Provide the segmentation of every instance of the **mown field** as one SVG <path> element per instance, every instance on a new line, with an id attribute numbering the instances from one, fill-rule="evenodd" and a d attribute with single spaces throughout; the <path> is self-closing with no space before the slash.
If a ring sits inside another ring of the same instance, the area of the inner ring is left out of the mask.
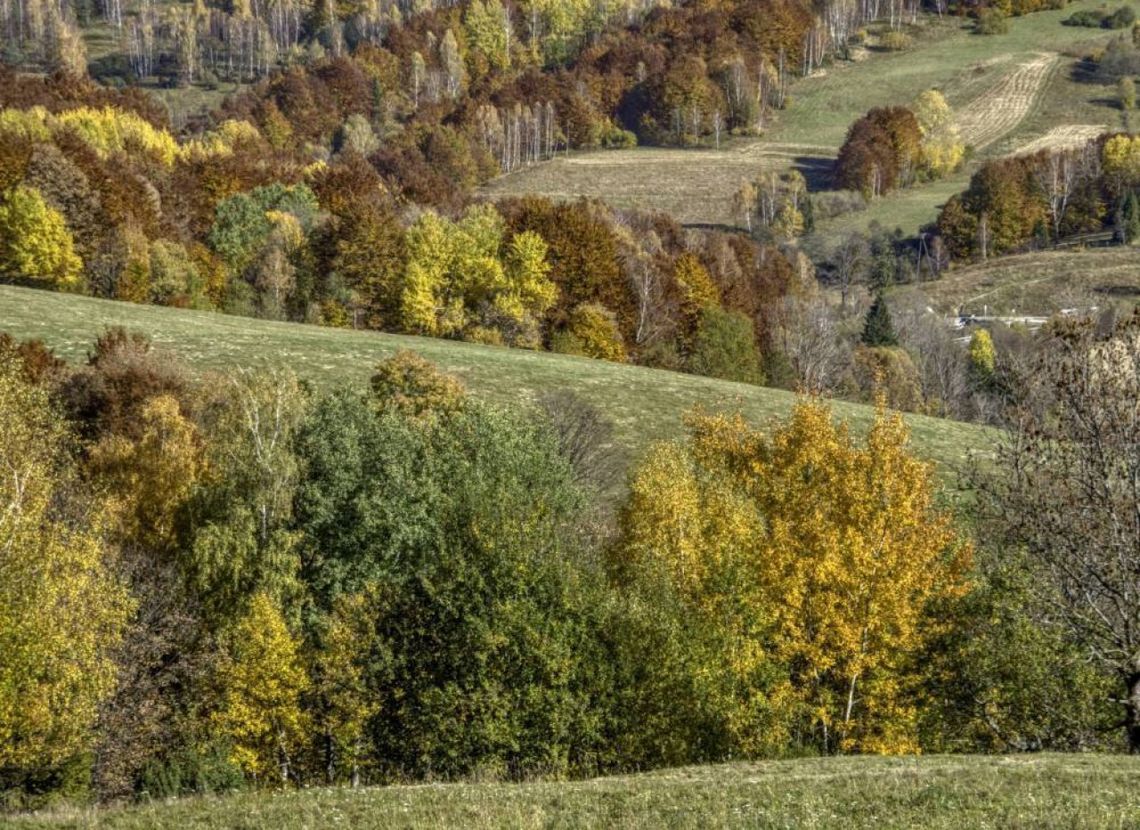
<path id="1" fill-rule="evenodd" d="M 1020 314 L 1046 317 L 1065 308 L 1106 308 L 1111 305 L 1130 306 L 1140 301 L 1140 248 L 1115 247 L 1104 249 L 1049 251 L 998 258 L 989 262 L 957 267 L 943 274 L 939 280 L 901 289 L 902 293 L 921 292 L 940 313 L 951 314 L 960 309 L 965 313 Z"/>
<path id="2" fill-rule="evenodd" d="M 683 431 L 683 415 L 696 406 L 737 408 L 755 422 L 786 414 L 796 399 L 791 393 L 690 375 L 574 357 L 425 338 L 341 330 L 107 301 L 0 285 L 0 329 L 20 338 L 39 337 L 66 359 L 81 360 L 98 334 L 112 324 L 150 335 L 156 344 L 200 370 L 240 367 L 289 367 L 321 389 L 347 385 L 364 388 L 374 364 L 401 349 L 412 349 L 462 379 L 475 395 L 501 403 L 527 401 L 552 390 L 569 389 L 601 409 L 613 421 L 618 448 L 635 457 L 652 441 L 677 436 Z M 909 416 L 917 451 L 949 471 L 961 467 L 971 451 L 987 447 L 990 433 L 975 426 L 920 416 Z M 874 412 L 867 406 L 837 402 L 834 411 L 858 429 L 868 424 Z"/>
<path id="3" fill-rule="evenodd" d="M 732 195 L 743 180 L 753 178 L 764 169 L 800 168 L 811 181 L 823 181 L 852 121 L 874 106 L 906 104 L 927 88 L 941 89 L 959 116 L 964 139 L 975 146 L 978 159 L 1013 152 L 1063 126 L 1117 126 L 1121 113 L 1105 102 L 1112 90 L 1073 79 L 1078 56 L 1111 39 L 1113 33 L 1060 25 L 1060 21 L 1079 9 L 1097 7 L 1095 0 L 1079 0 L 1062 10 L 1041 12 L 1011 20 L 1009 34 L 983 37 L 972 34 L 970 23 L 956 18 L 930 19 L 916 32 L 914 48 L 900 53 L 864 52 L 863 59 L 837 64 L 792 86 L 792 102 L 760 139 L 737 139 L 718 150 L 647 148 L 574 154 L 497 179 L 483 190 L 490 197 L 539 193 L 553 198 L 598 197 L 622 207 L 666 211 L 684 223 L 733 225 Z M 935 218 L 944 199 L 966 187 L 971 167 L 951 179 L 881 198 L 867 210 L 819 222 L 819 233 L 828 236 L 865 228 L 873 221 L 910 232 Z"/>
<path id="4" fill-rule="evenodd" d="M 1125 756 L 1081 755 L 1027 755 L 1011 757 L 935 756 L 920 758 L 841 757 L 684 768 L 641 775 L 559 783 L 422 785 L 383 788 L 331 789 L 195 798 L 96 811 L 62 810 L 0 820 L 0 825 L 23 830 L 101 827 L 116 830 L 167 828 L 278 830 L 342 827 L 363 828 L 711 828 L 877 828 L 923 828 L 927 830 L 1129 828 L 1140 826 L 1140 760 Z"/>

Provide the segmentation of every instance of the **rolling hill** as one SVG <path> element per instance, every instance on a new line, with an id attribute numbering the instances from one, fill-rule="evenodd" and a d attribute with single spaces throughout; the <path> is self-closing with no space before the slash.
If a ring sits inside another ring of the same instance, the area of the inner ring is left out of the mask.
<path id="1" fill-rule="evenodd" d="M 690 375 L 582 358 L 434 339 L 333 329 L 109 301 L 0 285 L 0 329 L 20 338 L 40 338 L 64 358 L 81 360 L 98 334 L 108 326 L 120 325 L 149 335 L 155 343 L 201 371 L 242 366 L 288 367 L 320 389 L 364 385 L 377 362 L 401 349 L 412 349 L 463 380 L 475 395 L 499 403 L 523 402 L 553 390 L 568 389 L 601 409 L 613 421 L 618 447 L 636 457 L 651 442 L 681 435 L 684 414 L 696 406 L 737 408 L 755 422 L 786 414 L 796 399 L 792 393 Z M 990 433 L 976 426 L 921 416 L 908 416 L 917 451 L 948 473 L 964 464 L 970 452 L 987 446 Z M 835 412 L 858 429 L 869 424 L 874 411 L 867 406 L 836 401 Z"/>

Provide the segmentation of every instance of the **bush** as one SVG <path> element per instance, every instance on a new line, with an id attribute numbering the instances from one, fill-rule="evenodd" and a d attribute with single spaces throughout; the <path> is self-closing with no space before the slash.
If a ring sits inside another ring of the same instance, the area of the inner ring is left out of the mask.
<path id="1" fill-rule="evenodd" d="M 883 48 L 889 51 L 904 51 L 911 48 L 913 44 L 913 39 L 908 35 L 902 32 L 892 31 L 886 34 L 881 38 L 880 42 Z"/>
<path id="2" fill-rule="evenodd" d="M 747 383 L 760 384 L 764 382 L 756 343 L 753 322 L 741 312 L 724 310 L 714 307 L 708 307 L 702 310 L 692 352 L 688 362 L 689 371 L 706 376 Z"/>
<path id="3" fill-rule="evenodd" d="M 982 35 L 998 35 L 1008 33 L 1009 29 L 1008 17 L 1006 13 L 998 8 L 987 8 L 980 12 L 975 23 L 975 33 Z"/>
<path id="4" fill-rule="evenodd" d="M 567 330 L 552 336 L 551 349 L 559 353 L 576 355 L 625 363 L 627 355 L 615 314 L 600 304 L 582 304 L 572 312 Z"/>
<path id="5" fill-rule="evenodd" d="M 1074 13 L 1062 21 L 1062 25 L 1068 26 L 1097 28 L 1101 26 L 1106 17 L 1106 12 L 1102 10 L 1081 10 Z"/>
<path id="6" fill-rule="evenodd" d="M 1132 8 L 1128 6 L 1122 6 L 1102 21 L 1102 27 L 1109 29 L 1123 29 L 1131 27 L 1136 21 L 1136 15 Z"/>

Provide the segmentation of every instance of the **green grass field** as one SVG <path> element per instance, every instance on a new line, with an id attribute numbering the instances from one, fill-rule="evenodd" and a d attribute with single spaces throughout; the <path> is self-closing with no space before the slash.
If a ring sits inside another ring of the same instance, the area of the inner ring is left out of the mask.
<path id="1" fill-rule="evenodd" d="M 457 784 L 351 789 L 323 789 L 191 799 L 98 811 L 62 810 L 0 820 L 0 826 L 26 830 L 100 827 L 115 830 L 162 828 L 285 830 L 317 828 L 620 828 L 876 828 L 924 828 L 928 830 L 1124 828 L 1140 827 L 1140 760 L 1125 756 L 1083 755 L 1029 755 L 1009 757 L 937 756 L 921 758 L 842 757 L 696 767 L 579 782 L 511 784 Z"/>
<path id="2" fill-rule="evenodd" d="M 1032 253 L 995 259 L 990 262 L 958 267 L 944 273 L 939 280 L 899 289 L 903 293 L 917 291 L 922 293 L 936 310 L 949 315 L 960 308 L 966 313 L 1008 315 L 1048 316 L 1065 308 L 1108 308 L 1111 304 L 1129 308 L 1140 301 L 1140 248 L 1115 247 L 1106 249 L 1073 250 Z"/>
<path id="3" fill-rule="evenodd" d="M 345 386 L 364 388 L 374 364 L 400 349 L 412 349 L 462 379 L 474 394 L 498 403 L 524 402 L 550 390 L 569 389 L 604 411 L 614 424 L 616 441 L 635 458 L 653 440 L 672 438 L 683 433 L 683 415 L 696 406 L 737 408 L 755 423 L 786 414 L 796 399 L 791 393 L 690 375 L 581 358 L 434 339 L 341 330 L 114 302 L 0 285 L 0 329 L 20 338 L 40 338 L 66 359 L 81 360 L 98 334 L 111 324 L 148 334 L 160 346 L 199 370 L 285 365 L 323 389 Z M 949 472 L 963 465 L 971 451 L 986 448 L 990 433 L 973 425 L 908 415 L 917 451 Z M 857 429 L 867 426 L 873 414 L 871 407 L 837 401 L 834 411 Z"/>
<path id="4" fill-rule="evenodd" d="M 1011 20 L 1009 34 L 983 37 L 972 34 L 968 20 L 927 18 L 915 32 L 915 47 L 899 53 L 871 53 L 859 61 L 840 62 L 813 76 L 793 83 L 790 103 L 760 139 L 734 139 L 719 150 L 650 148 L 573 154 L 494 180 L 482 192 L 491 197 L 535 193 L 562 200 L 590 195 L 620 207 L 665 211 L 684 223 L 733 225 L 732 196 L 743 180 L 754 178 L 764 169 L 826 169 L 840 147 L 851 123 L 873 106 L 908 104 L 926 89 L 939 88 L 964 120 L 964 139 L 979 143 L 977 161 L 1014 151 L 1062 125 L 1120 125 L 1121 112 L 1107 102 L 1113 90 L 1072 79 L 1077 57 L 1108 41 L 1114 33 L 1060 25 L 1060 21 L 1079 9 L 1097 7 L 1097 0 L 1079 0 L 1062 10 L 1041 12 Z M 818 223 L 818 233 L 828 237 L 853 230 L 864 230 L 873 221 L 911 233 L 936 218 L 942 202 L 968 184 L 972 164 L 953 178 L 881 198 L 867 209 Z M 1021 67 L 1039 60 L 1050 61 L 1030 81 L 1003 95 L 1004 85 Z"/>

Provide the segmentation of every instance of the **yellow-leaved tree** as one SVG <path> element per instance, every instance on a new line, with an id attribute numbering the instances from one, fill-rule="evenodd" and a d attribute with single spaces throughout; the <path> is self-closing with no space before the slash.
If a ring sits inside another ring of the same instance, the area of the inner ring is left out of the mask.
<path id="1" fill-rule="evenodd" d="M 788 729 L 826 751 L 917 752 L 918 688 L 923 650 L 942 630 L 931 608 L 962 595 L 970 548 L 959 539 L 948 516 L 935 509 L 932 469 L 909 453 L 906 423 L 881 407 L 864 444 L 858 444 L 822 403 L 803 400 L 788 419 L 767 433 L 750 428 L 740 416 L 697 414 L 691 418 L 688 442 L 658 446 L 634 478 L 630 506 L 624 513 L 620 554 L 628 564 L 647 559 L 659 561 L 692 599 L 693 608 L 721 620 L 737 634 L 737 645 L 725 662 L 725 668 L 738 673 L 744 661 L 772 660 L 786 667 L 791 685 Z"/>
<path id="2" fill-rule="evenodd" d="M 215 726 L 232 747 L 232 760 L 256 781 L 276 775 L 283 784 L 290 779 L 293 760 L 305 733 L 305 716 L 301 706 L 301 696 L 308 688 L 308 679 L 300 659 L 298 641 L 290 632 L 276 602 L 264 592 L 252 596 L 248 609 L 229 634 L 228 645 L 219 673 L 221 704 L 214 717 Z"/>
<path id="3" fill-rule="evenodd" d="M 146 402 L 141 412 L 142 435 L 135 440 L 120 434 L 109 435 L 94 446 L 89 454 L 88 471 L 105 495 L 105 511 L 121 540 L 137 542 L 153 550 L 165 550 L 174 543 L 178 511 L 206 470 L 203 441 L 195 424 L 181 413 L 179 402 L 171 395 L 159 395 Z"/>
<path id="4" fill-rule="evenodd" d="M 72 505 L 66 516 L 58 513 L 68 477 L 65 428 L 49 404 L 46 391 L 27 382 L 12 357 L 0 354 L 0 770 L 46 772 L 90 749 L 99 706 L 114 690 L 116 673 L 111 654 L 119 644 L 132 607 L 128 592 L 112 573 L 100 535 Z"/>
<path id="5" fill-rule="evenodd" d="M 38 190 L 21 185 L 11 189 L 0 198 L 0 276 L 7 276 L 62 290 L 75 290 L 81 287 L 83 262 L 75 252 L 73 238 L 61 213 L 48 205 Z"/>

